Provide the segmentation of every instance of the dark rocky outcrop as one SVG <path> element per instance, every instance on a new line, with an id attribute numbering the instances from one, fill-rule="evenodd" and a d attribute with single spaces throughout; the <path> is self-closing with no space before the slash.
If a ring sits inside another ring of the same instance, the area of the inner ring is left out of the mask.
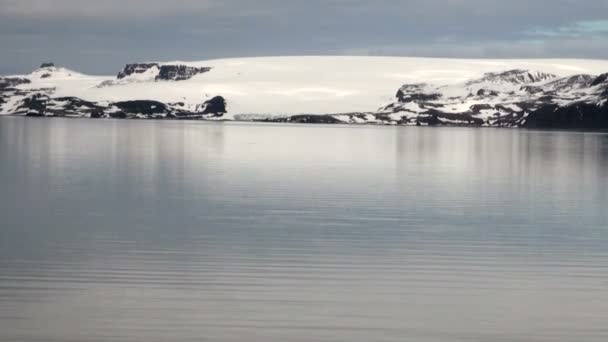
<path id="1" fill-rule="evenodd" d="M 103 112 L 105 107 L 93 102 L 84 100 L 76 97 L 60 97 L 56 98 L 52 98 L 47 104 L 46 113 L 47 116 L 51 115 L 59 117 L 68 116 L 88 116 L 95 117 L 94 112 L 99 117 L 103 116 Z"/>
<path id="2" fill-rule="evenodd" d="M 403 103 L 416 102 L 425 102 L 438 100 L 442 98 L 442 94 L 436 92 L 432 90 L 428 90 L 428 85 L 424 83 L 418 83 L 416 84 L 407 84 L 403 86 L 397 91 L 396 96 L 399 102 Z"/>
<path id="3" fill-rule="evenodd" d="M 599 85 L 603 83 L 608 83 L 608 73 L 605 73 L 599 76 L 592 82 L 591 86 L 595 86 Z"/>
<path id="4" fill-rule="evenodd" d="M 193 67 L 182 65 L 161 65 L 159 73 L 157 77 L 156 75 L 156 80 L 163 80 L 178 81 L 187 80 L 198 74 L 209 72 L 212 69 L 205 67 L 201 68 Z"/>
<path id="5" fill-rule="evenodd" d="M 530 113 L 522 127 L 528 128 L 543 128 L 566 129 L 608 129 L 608 105 L 605 104 L 601 106 L 594 104 L 580 102 L 566 106 L 550 105 L 544 106 Z"/>
<path id="6" fill-rule="evenodd" d="M 117 102 L 113 104 L 123 112 L 133 114 L 142 114 L 146 115 L 161 114 L 165 114 L 169 112 L 168 107 L 164 103 L 156 101 L 148 100 L 136 100 L 132 101 L 127 101 Z"/>
<path id="7" fill-rule="evenodd" d="M 434 126 L 439 125 L 442 123 L 436 115 L 420 115 L 416 120 L 416 125 L 419 126 L 423 125 Z"/>
<path id="8" fill-rule="evenodd" d="M 127 64 L 123 69 L 117 76 L 118 79 L 122 79 L 128 76 L 135 74 L 143 73 L 154 67 L 159 67 L 159 63 L 136 63 L 132 64 Z"/>
<path id="9" fill-rule="evenodd" d="M 542 87 L 538 86 L 534 86 L 528 85 L 527 86 L 523 86 L 520 88 L 521 90 L 531 94 L 537 94 L 542 93 L 545 91 Z"/>
<path id="10" fill-rule="evenodd" d="M 47 63 L 42 63 L 40 67 L 41 68 L 50 68 L 55 67 L 55 64 L 51 62 L 45 62 Z"/>
<path id="11" fill-rule="evenodd" d="M 50 98 L 44 94 L 36 93 L 22 100 L 22 101 L 18 108 L 18 112 L 24 112 L 28 114 L 26 115 L 33 116 L 41 116 L 45 115 L 46 109 Z"/>
<path id="12" fill-rule="evenodd" d="M 558 79 L 554 81 L 548 83 L 543 87 L 547 90 L 560 91 L 578 88 L 583 88 L 590 87 L 593 82 L 596 78 L 593 76 L 585 74 L 582 74 Z"/>
<path id="13" fill-rule="evenodd" d="M 608 73 L 598 77 L 584 74 L 558 78 L 552 74 L 522 70 L 512 70 L 498 73 L 487 73 L 481 78 L 459 84 L 445 85 L 432 85 L 423 83 L 407 84 L 401 87 L 397 93 L 397 101 L 384 106 L 379 112 L 401 114 L 401 121 L 395 114 L 388 117 L 392 123 L 407 124 L 465 126 L 532 127 L 553 128 L 582 128 L 589 129 L 606 127 L 608 100 Z M 469 111 L 461 111 L 460 108 L 470 102 Z"/>
<path id="14" fill-rule="evenodd" d="M 494 97 L 499 95 L 500 94 L 496 91 L 489 90 L 485 89 L 479 89 L 477 93 L 477 96 L 487 96 Z"/>
<path id="15" fill-rule="evenodd" d="M 119 111 L 115 111 L 117 112 L 110 112 L 109 115 L 110 118 L 125 119 L 127 118 L 127 114 L 125 112 Z"/>
<path id="16" fill-rule="evenodd" d="M 202 114 L 213 114 L 216 116 L 221 116 L 227 112 L 226 107 L 226 101 L 223 97 L 219 96 L 217 96 L 203 103 L 204 108 L 202 112 Z"/>
<path id="17" fill-rule="evenodd" d="M 344 122 L 337 119 L 330 115 L 295 115 L 293 116 L 277 118 L 270 118 L 260 121 L 269 122 L 297 123 L 329 124 L 339 124 Z"/>
<path id="18" fill-rule="evenodd" d="M 144 73 L 153 68 L 158 68 L 158 73 L 155 77 L 155 81 L 180 81 L 187 80 L 198 74 L 209 72 L 212 69 L 208 67 L 194 67 L 183 65 L 162 65 L 158 63 L 135 63 L 131 64 L 127 64 L 117 76 L 117 79 L 120 80 L 132 75 Z M 106 83 L 102 86 L 112 85 L 111 81 Z"/>
<path id="19" fill-rule="evenodd" d="M 546 73 L 540 72 L 535 72 L 527 70 L 517 69 L 502 72 L 494 73 L 486 73 L 482 78 L 468 82 L 467 85 L 472 85 L 478 83 L 504 83 L 521 84 L 534 83 L 544 81 L 546 81 L 557 78 L 557 76 L 553 74 Z"/>
<path id="20" fill-rule="evenodd" d="M 0 90 L 2 90 L 15 87 L 16 86 L 23 84 L 28 84 L 32 82 L 28 79 L 24 78 L 12 77 L 0 77 Z"/>
<path id="21" fill-rule="evenodd" d="M 431 109 L 426 111 L 426 115 L 432 117 L 432 120 L 428 121 L 434 124 L 440 124 L 458 126 L 481 126 L 485 123 L 482 119 L 473 117 L 472 114 L 474 113 L 445 113 L 435 109 Z"/>
<path id="22" fill-rule="evenodd" d="M 475 104 L 470 107 L 470 110 L 475 113 L 479 113 L 482 110 L 488 110 L 493 109 L 495 108 L 491 105 L 487 104 Z"/>
<path id="23" fill-rule="evenodd" d="M 90 118 L 102 118 L 104 116 L 104 112 L 101 110 L 92 110 L 90 114 Z"/>

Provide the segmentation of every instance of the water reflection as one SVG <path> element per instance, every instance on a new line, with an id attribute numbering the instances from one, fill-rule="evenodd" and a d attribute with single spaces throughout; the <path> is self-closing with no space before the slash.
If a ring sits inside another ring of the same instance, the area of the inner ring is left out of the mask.
<path id="1" fill-rule="evenodd" d="M 608 311 L 608 216 L 606 208 L 608 134 L 483 129 L 262 125 L 217 123 L 1 118 L 0 131 L 0 339 L 19 341 L 163 341 L 167 340 L 260 341 L 275 340 L 318 341 L 605 341 L 608 334 L 603 322 Z"/>

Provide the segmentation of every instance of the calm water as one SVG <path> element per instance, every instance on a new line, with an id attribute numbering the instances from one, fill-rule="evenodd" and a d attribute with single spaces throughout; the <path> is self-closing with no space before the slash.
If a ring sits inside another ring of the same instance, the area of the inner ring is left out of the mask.
<path id="1" fill-rule="evenodd" d="M 177 122 L 0 118 L 0 341 L 369 341 L 455 342 L 608 341 L 608 134 L 485 129 L 267 125 Z"/>

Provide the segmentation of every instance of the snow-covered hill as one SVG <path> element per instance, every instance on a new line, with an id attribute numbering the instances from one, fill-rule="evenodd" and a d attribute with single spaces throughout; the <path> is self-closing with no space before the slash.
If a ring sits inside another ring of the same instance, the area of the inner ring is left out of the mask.
<path id="1" fill-rule="evenodd" d="M 577 111 L 592 112 L 601 119 L 607 108 L 608 82 L 602 74 L 608 71 L 608 61 L 578 60 L 476 60 L 387 57 L 266 57 L 213 60 L 198 62 L 156 62 L 129 64 L 114 76 L 92 76 L 47 64 L 27 75 L 0 77 L 0 114 L 62 116 L 218 119 L 225 120 L 254 120 L 312 122 L 513 126 L 540 125 L 537 112 L 542 111 L 544 123 L 555 111 L 558 115 L 575 116 Z M 578 106 L 574 114 L 563 114 L 564 108 L 571 111 L 573 106 Z"/>

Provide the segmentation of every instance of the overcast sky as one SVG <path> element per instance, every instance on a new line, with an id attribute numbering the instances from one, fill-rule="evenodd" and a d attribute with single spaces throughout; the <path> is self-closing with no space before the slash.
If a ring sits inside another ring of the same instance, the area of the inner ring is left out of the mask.
<path id="1" fill-rule="evenodd" d="M 114 73 L 128 62 L 158 60 L 196 60 L 225 57 L 277 55 L 394 55 L 412 56 L 506 58 L 517 57 L 564 57 L 608 59 L 608 0 L 300 0 L 13 0 L 0 0 L 0 73 L 27 72 L 47 60 L 89 73 Z"/>

